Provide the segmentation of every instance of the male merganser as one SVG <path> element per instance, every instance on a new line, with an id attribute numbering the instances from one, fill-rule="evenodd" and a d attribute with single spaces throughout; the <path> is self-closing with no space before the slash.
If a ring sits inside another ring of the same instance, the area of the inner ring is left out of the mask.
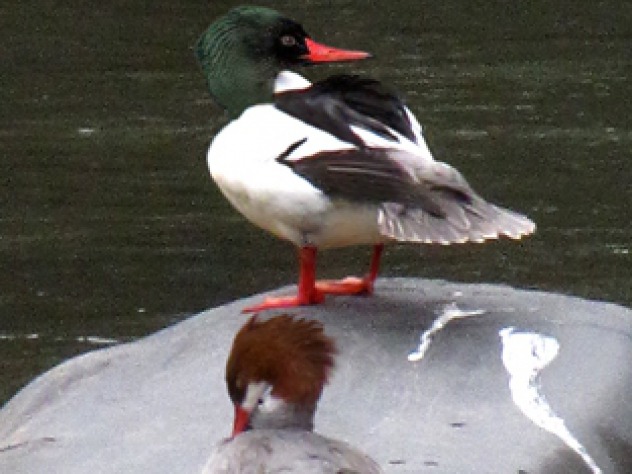
<path id="1" fill-rule="evenodd" d="M 485 241 L 503 236 L 518 239 L 535 231 L 535 224 L 527 217 L 488 203 L 475 193 L 458 171 L 449 165 L 434 160 L 423 138 L 419 123 L 404 103 L 375 80 L 340 74 L 314 84 L 285 68 L 304 64 L 365 59 L 371 55 L 364 52 L 337 49 L 314 42 L 301 25 L 273 10 L 259 7 L 238 7 L 214 22 L 201 37 L 196 46 L 196 54 L 206 76 L 211 94 L 233 119 L 214 139 L 208 151 L 208 164 L 211 175 L 227 199 L 251 222 L 298 247 L 300 260 L 298 295 L 290 297 L 270 298 L 246 311 L 320 303 L 326 293 L 343 294 L 371 293 L 377 274 L 383 244 L 388 241 L 444 244 Z M 372 243 L 374 251 L 369 274 L 362 278 L 315 282 L 316 250 Z"/>
<path id="2" fill-rule="evenodd" d="M 322 325 L 317 321 L 293 318 L 284 314 L 261 322 L 255 315 L 236 334 L 226 368 L 226 381 L 229 394 L 235 408 L 235 414 L 232 438 L 219 445 L 203 470 L 203 474 L 256 473 L 286 472 L 291 473 L 347 473 L 370 474 L 382 472 L 375 461 L 343 442 L 326 438 L 313 432 L 313 420 L 316 406 L 334 363 L 335 345 L 333 340 L 324 334 Z"/>

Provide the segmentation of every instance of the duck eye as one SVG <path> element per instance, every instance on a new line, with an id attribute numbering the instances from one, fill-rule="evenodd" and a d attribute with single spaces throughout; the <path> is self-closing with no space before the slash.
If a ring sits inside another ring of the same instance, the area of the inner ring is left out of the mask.
<path id="1" fill-rule="evenodd" d="M 262 405 L 264 402 L 263 398 L 259 398 L 258 401 L 258 405 Z"/>
<path id="2" fill-rule="evenodd" d="M 295 37 L 291 35 L 285 35 L 280 38 L 280 42 L 282 46 L 287 47 L 292 47 L 296 45 L 297 41 Z"/>

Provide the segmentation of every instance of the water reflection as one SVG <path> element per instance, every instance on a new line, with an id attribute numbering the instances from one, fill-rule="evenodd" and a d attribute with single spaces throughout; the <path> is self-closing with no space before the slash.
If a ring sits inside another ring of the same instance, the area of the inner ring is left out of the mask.
<path id="1" fill-rule="evenodd" d="M 0 399 L 5 399 L 34 375 L 73 354 L 110 344 L 90 337 L 126 342 L 221 302 L 295 281 L 294 249 L 244 222 L 218 194 L 206 172 L 205 155 L 209 140 L 224 119 L 210 101 L 190 48 L 210 20 L 236 2 L 194 3 L 153 2 L 150 10 L 124 2 L 96 3 L 85 0 L 64 6 L 48 1 L 30 5 L 11 1 L 3 5 L 0 53 L 7 67 L 0 77 L 0 145 L 3 167 L 1 253 L 0 356 L 4 362 Z M 571 15 L 544 1 L 509 6 L 499 1 L 473 7 L 455 0 L 427 6 L 411 0 L 368 10 L 362 2 L 313 1 L 300 4 L 276 1 L 274 6 L 301 18 L 314 36 L 330 43 L 374 51 L 378 59 L 355 67 L 356 72 L 374 75 L 398 87 L 424 124 L 426 137 L 437 157 L 455 165 L 486 198 L 530 215 L 538 224 L 538 235 L 521 243 L 507 242 L 447 248 L 392 246 L 385 253 L 384 274 L 505 283 L 632 304 L 632 257 L 629 207 L 632 197 L 627 163 L 632 137 L 627 116 L 630 23 L 614 1 L 579 5 Z M 365 268 L 369 249 L 348 249 L 324 254 L 320 263 L 323 276 L 338 277 Z M 313 78 L 349 68 L 349 64 L 308 72 Z"/>

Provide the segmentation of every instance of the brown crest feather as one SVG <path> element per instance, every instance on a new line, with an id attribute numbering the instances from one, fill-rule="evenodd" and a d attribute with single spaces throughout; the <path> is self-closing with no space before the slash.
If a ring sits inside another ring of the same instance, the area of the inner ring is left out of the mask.
<path id="1" fill-rule="evenodd" d="M 316 321 L 282 315 L 261 321 L 256 315 L 249 319 L 243 327 L 236 334 L 226 368 L 226 381 L 230 397 L 235 404 L 242 403 L 247 383 L 263 381 L 270 383 L 272 387 L 272 393 L 291 403 L 304 404 L 315 404 L 318 400 L 325 384 L 334 365 L 335 344 L 333 340 L 325 335 L 322 324 Z"/>

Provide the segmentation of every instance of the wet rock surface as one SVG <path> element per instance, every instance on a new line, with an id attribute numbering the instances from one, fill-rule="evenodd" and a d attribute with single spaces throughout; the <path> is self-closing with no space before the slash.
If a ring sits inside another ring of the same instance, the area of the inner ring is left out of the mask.
<path id="1" fill-rule="evenodd" d="M 288 311 L 298 316 L 319 319 L 337 342 L 340 350 L 336 371 L 322 398 L 316 420 L 316 430 L 324 435 L 344 440 L 373 456 L 387 472 L 470 473 L 496 472 L 547 473 L 587 472 L 632 473 L 632 310 L 612 304 L 493 285 L 477 285 L 413 279 L 380 279 L 374 296 L 366 298 L 329 297 L 324 305 Z M 74 358 L 35 379 L 0 410 L 0 471 L 19 474 L 138 473 L 195 473 L 202 469 L 213 446 L 231 432 L 232 410 L 223 381 L 224 365 L 234 334 L 249 316 L 240 314 L 240 309 L 261 299 L 261 295 L 209 310 L 136 342 L 99 350 Z M 291 287 L 275 290 L 275 294 L 291 293 Z M 280 314 L 273 310 L 260 317 Z"/>

